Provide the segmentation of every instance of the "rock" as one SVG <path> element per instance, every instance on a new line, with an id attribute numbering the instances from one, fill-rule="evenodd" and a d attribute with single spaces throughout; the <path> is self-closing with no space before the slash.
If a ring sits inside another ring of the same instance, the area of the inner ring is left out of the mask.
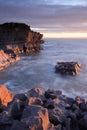
<path id="1" fill-rule="evenodd" d="M 0 85 L 0 98 L 2 105 L 7 106 L 7 104 L 13 100 L 14 95 L 8 90 L 6 86 Z"/>
<path id="2" fill-rule="evenodd" d="M 47 111 L 49 112 L 49 118 L 50 122 L 56 126 L 57 125 L 61 123 L 58 116 L 51 110 Z"/>
<path id="3" fill-rule="evenodd" d="M 45 93 L 45 97 L 48 98 L 54 99 L 57 98 L 56 92 L 55 92 L 52 90 L 48 89 Z"/>
<path id="4" fill-rule="evenodd" d="M 58 130 L 62 130 L 62 125 L 60 124 L 54 127 L 56 128 L 54 129 Z"/>
<path id="5" fill-rule="evenodd" d="M 49 125 L 49 120 L 48 113 L 47 109 L 39 106 L 34 105 L 30 105 L 26 107 L 23 112 L 21 120 L 22 122 L 26 123 L 26 124 L 29 128 L 29 130 L 47 130 L 47 129 Z"/>
<path id="6" fill-rule="evenodd" d="M 28 98 L 33 97 L 43 98 L 43 90 L 40 88 L 33 88 L 27 92 L 26 95 Z"/>
<path id="7" fill-rule="evenodd" d="M 1 70 L 15 62 L 21 59 L 20 58 L 20 57 L 15 55 L 13 51 L 10 51 L 9 54 L 5 52 L 2 50 L 0 50 L 0 70 Z"/>
<path id="8" fill-rule="evenodd" d="M 85 100 L 79 96 L 78 95 L 75 99 L 75 101 L 79 106 L 81 103 L 85 103 Z"/>
<path id="9" fill-rule="evenodd" d="M 38 105 L 43 106 L 43 103 L 41 99 L 39 98 L 38 98 L 34 97 L 36 98 L 32 97 L 30 98 L 29 99 L 29 103 L 27 104 L 32 105 Z"/>
<path id="10" fill-rule="evenodd" d="M 26 94 L 22 93 L 20 94 L 16 94 L 14 97 L 14 99 L 18 99 L 22 101 L 26 101 L 27 99 L 27 98 Z"/>
<path id="11" fill-rule="evenodd" d="M 83 103 L 79 103 L 81 104 L 79 106 L 82 111 L 87 111 L 87 104 Z"/>
<path id="12" fill-rule="evenodd" d="M 14 122 L 10 130 L 29 130 L 28 126 L 27 128 L 26 125 L 26 124 L 22 122 L 18 121 L 14 121 Z"/>
<path id="13" fill-rule="evenodd" d="M 52 99 L 48 99 L 47 101 L 46 99 L 45 107 L 49 109 L 54 109 L 55 107 L 55 103 Z"/>
<path id="14" fill-rule="evenodd" d="M 71 130 L 70 126 L 71 124 L 71 119 L 69 118 L 67 118 L 65 125 L 66 130 Z"/>
<path id="15" fill-rule="evenodd" d="M 15 99 L 17 100 L 14 100 L 9 109 L 9 116 L 13 118 L 13 119 L 20 120 L 22 115 L 22 113 L 25 107 L 25 104 L 21 101 L 19 99 Z"/>
<path id="16" fill-rule="evenodd" d="M 56 90 L 56 95 L 58 96 L 62 95 L 62 91 L 58 90 Z"/>
<path id="17" fill-rule="evenodd" d="M 63 113 L 62 108 L 56 107 L 53 109 L 48 109 L 49 114 L 49 118 L 52 124 L 53 123 L 55 125 L 61 124 L 60 123 L 64 125 L 66 120 L 66 116 L 64 112 Z"/>
<path id="18" fill-rule="evenodd" d="M 78 72 L 80 68 L 80 64 L 77 62 L 57 62 L 56 66 L 55 67 L 55 71 L 58 73 L 63 74 L 76 75 Z"/>
<path id="19" fill-rule="evenodd" d="M 85 118 L 79 120 L 79 129 L 82 130 L 87 130 L 87 119 L 83 119 Z"/>

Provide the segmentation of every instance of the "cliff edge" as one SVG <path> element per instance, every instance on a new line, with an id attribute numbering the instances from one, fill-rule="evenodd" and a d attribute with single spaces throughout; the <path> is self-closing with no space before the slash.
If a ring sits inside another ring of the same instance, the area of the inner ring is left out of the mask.
<path id="1" fill-rule="evenodd" d="M 35 32 L 30 29 L 30 26 L 27 25 L 23 23 L 15 23 L 11 22 L 13 23 L 8 23 L 0 24 L 0 70 L 6 67 L 14 62 L 19 60 L 21 58 L 16 55 L 20 53 L 25 53 L 26 55 L 26 53 L 30 54 L 40 51 L 42 49 L 41 44 L 42 42 L 43 44 L 42 36 L 43 38 L 43 34 L 38 33 L 40 32 Z"/>
<path id="2" fill-rule="evenodd" d="M 12 49 L 15 53 L 19 53 L 28 52 L 26 53 L 35 52 L 41 50 L 41 43 L 44 41 L 42 40 L 43 34 L 38 33 L 40 32 L 35 32 L 30 29 L 30 26 L 27 25 L 23 23 L 3 23 L 5 24 L 0 24 L 0 49 L 2 49 L 6 51 L 10 49 Z"/>

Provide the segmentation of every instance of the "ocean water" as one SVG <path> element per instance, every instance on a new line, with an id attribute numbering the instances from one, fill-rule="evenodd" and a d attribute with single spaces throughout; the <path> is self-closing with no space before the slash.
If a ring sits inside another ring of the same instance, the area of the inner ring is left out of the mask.
<path id="1" fill-rule="evenodd" d="M 20 61 L 1 71 L 0 72 L 0 84 L 2 84 L 7 85 L 10 90 L 15 93 L 24 92 L 32 88 L 37 87 L 41 87 L 45 90 L 49 88 L 57 90 L 62 90 L 62 92 L 68 96 L 72 97 L 79 96 L 79 95 L 87 99 L 87 39 L 45 39 L 45 43 L 42 45 L 43 49 L 39 53 L 32 56 L 23 56 Z M 55 66 L 57 61 L 78 61 L 81 65 L 81 69 L 79 73 L 75 76 L 63 76 L 59 74 L 55 73 Z"/>

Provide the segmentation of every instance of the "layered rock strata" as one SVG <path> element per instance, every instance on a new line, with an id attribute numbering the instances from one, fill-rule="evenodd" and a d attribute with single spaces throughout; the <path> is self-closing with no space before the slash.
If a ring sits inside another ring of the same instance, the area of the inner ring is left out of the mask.
<path id="1" fill-rule="evenodd" d="M 35 52 L 41 50 L 41 44 L 43 41 L 42 39 L 43 35 L 38 32 L 35 32 L 30 29 L 30 26 L 27 25 L 22 23 L 3 23 L 5 24 L 1 24 L 0 27 L 0 48 L 6 51 L 7 50 L 11 49 L 16 53 L 21 53 L 25 52 L 30 53 Z"/>
<path id="2" fill-rule="evenodd" d="M 49 89 L 44 92 L 41 88 L 34 88 L 25 93 L 18 94 L 14 95 L 10 92 L 9 92 L 5 86 L 0 86 L 0 91 L 1 95 L 0 98 L 1 102 L 0 106 L 2 110 L 1 112 L 0 110 L 0 130 L 43 130 L 87 130 L 87 104 L 86 100 L 78 96 L 74 99 L 66 96 L 62 94 L 62 92 L 58 90 L 51 90 Z M 7 104 L 6 102 L 7 100 Z"/>
<path id="3" fill-rule="evenodd" d="M 11 52 L 8 54 L 3 51 L 5 50 L 0 50 L 0 70 L 1 70 L 14 63 L 15 62 L 20 60 L 20 57 L 19 56 L 14 54 L 13 51 L 9 50 Z"/>
<path id="4" fill-rule="evenodd" d="M 3 23 L 5 24 L 0 24 L 0 70 L 15 62 L 16 61 L 18 61 L 20 59 L 17 54 L 21 53 L 30 54 L 35 53 L 41 50 L 42 49 L 41 44 L 42 43 L 43 43 L 42 37 L 44 36 L 38 32 L 35 32 L 30 29 L 30 26 L 27 25 L 22 23 Z"/>

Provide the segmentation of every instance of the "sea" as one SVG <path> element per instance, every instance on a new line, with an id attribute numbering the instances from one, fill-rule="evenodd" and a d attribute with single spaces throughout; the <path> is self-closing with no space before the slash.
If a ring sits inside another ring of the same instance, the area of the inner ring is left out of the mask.
<path id="1" fill-rule="evenodd" d="M 21 56 L 21 60 L 10 66 L 1 71 L 0 72 L 0 84 L 4 84 L 5 85 L 14 93 L 20 93 L 25 92 L 32 88 L 39 87 L 45 89 L 43 90 L 52 89 L 57 90 L 61 90 L 63 94 L 68 95 L 66 96 L 73 97 L 80 96 L 87 99 L 87 39 L 44 39 L 46 43 L 42 44 L 43 51 L 42 49 L 39 53 L 37 53 L 31 56 L 25 55 L 27 56 Z M 62 61 L 76 61 L 80 63 L 81 64 L 81 68 L 79 72 L 76 76 L 70 76 L 68 75 L 64 76 L 57 73 L 55 73 L 55 66 L 57 62 L 61 62 Z"/>

